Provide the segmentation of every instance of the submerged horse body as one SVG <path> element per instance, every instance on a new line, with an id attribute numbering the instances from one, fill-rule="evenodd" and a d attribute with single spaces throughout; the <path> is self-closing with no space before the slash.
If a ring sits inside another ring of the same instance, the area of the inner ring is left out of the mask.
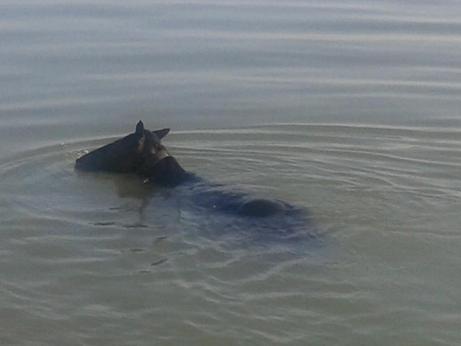
<path id="1" fill-rule="evenodd" d="M 198 208 L 230 215 L 253 220 L 249 223 L 256 223 L 264 227 L 266 231 L 280 232 L 287 236 L 294 236 L 298 231 L 300 220 L 304 222 L 306 218 L 300 218 L 305 212 L 283 201 L 269 199 L 255 198 L 248 193 L 229 191 L 221 185 L 209 183 L 196 175 L 185 170 L 161 143 L 161 139 L 168 134 L 169 129 L 153 131 L 145 129 L 141 120 L 133 133 L 93 151 L 76 160 L 76 169 L 86 171 L 100 171 L 122 173 L 134 173 L 141 177 L 145 182 L 178 189 L 187 197 L 191 204 Z M 296 232 L 292 232 L 294 224 L 297 228 Z"/>

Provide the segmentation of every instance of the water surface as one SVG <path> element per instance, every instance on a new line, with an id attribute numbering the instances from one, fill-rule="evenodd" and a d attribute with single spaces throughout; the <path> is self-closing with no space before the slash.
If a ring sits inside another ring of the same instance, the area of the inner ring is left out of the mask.
<path id="1" fill-rule="evenodd" d="M 1 1 L 0 10 L 0 343 L 7 345 L 399 345 L 459 345 L 460 279 L 461 118 L 459 114 L 461 83 L 461 9 L 457 1 L 297 1 L 245 0 L 199 1 L 83 1 L 26 0 L 21 2 Z M 278 198 L 309 211 L 321 239 L 299 243 L 249 244 L 239 222 L 235 222 L 236 235 L 220 236 L 221 220 L 212 214 L 199 216 L 183 205 L 179 194 L 147 187 L 134 177 L 75 173 L 73 166 L 75 158 L 132 130 L 140 118 L 149 128 L 172 127 L 172 132 L 164 142 L 185 167 L 212 182 L 265 197 Z"/>

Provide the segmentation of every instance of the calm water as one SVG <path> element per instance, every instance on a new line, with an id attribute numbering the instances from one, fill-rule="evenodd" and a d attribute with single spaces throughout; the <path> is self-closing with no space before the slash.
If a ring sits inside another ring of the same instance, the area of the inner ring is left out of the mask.
<path id="1" fill-rule="evenodd" d="M 307 1 L 238 0 L 158 1 L 74 0 L 3 0 L 0 4 L 0 324 L 0 345 L 461 345 L 461 275 L 460 199 L 461 195 L 461 6 L 458 1 Z M 184 166 L 209 180 L 263 196 L 277 197 L 309 210 L 321 237 L 317 242 L 251 244 L 236 220 L 236 235 L 221 235 L 221 219 L 212 213 L 198 216 L 183 207 L 180 194 L 148 188 L 131 176 L 77 174 L 73 169 L 74 160 L 85 152 L 131 131 L 139 118 L 150 128 L 172 127 L 165 143 Z"/>

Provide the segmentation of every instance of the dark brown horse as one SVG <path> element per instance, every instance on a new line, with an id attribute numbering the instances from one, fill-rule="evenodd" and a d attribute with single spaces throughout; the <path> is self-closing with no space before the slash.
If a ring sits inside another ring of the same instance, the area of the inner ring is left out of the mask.
<path id="1" fill-rule="evenodd" d="M 161 143 L 161 139 L 169 133 L 169 129 L 152 131 L 145 129 L 143 123 L 139 121 L 134 132 L 112 143 L 106 145 L 83 156 L 76 161 L 76 168 L 85 171 L 102 171 L 118 173 L 135 173 L 147 181 L 159 185 L 172 187 L 189 182 L 193 182 L 197 185 L 203 185 L 203 180 L 184 170 L 175 158 L 169 154 L 167 150 Z M 269 217 L 291 208 L 284 202 L 266 199 L 252 198 L 246 194 L 222 191 L 216 184 L 209 188 L 209 193 L 202 190 L 196 192 L 199 197 L 196 202 L 202 205 L 208 205 L 214 210 L 255 217 Z"/>
<path id="2" fill-rule="evenodd" d="M 252 195 L 244 192 L 230 190 L 225 186 L 211 183 L 183 169 L 176 159 L 170 155 L 165 147 L 161 142 L 162 138 L 168 134 L 169 129 L 153 131 L 145 129 L 141 121 L 137 124 L 134 132 L 112 143 L 106 145 L 83 156 L 76 161 L 76 169 L 86 171 L 101 171 L 119 173 L 130 173 L 138 175 L 145 183 L 166 187 L 172 190 L 174 198 L 180 201 L 181 209 L 191 212 L 186 215 L 191 215 L 206 227 L 210 221 L 215 227 L 214 237 L 224 233 L 240 239 L 242 235 L 259 246 L 268 242 L 283 243 L 287 241 L 298 246 L 306 240 L 310 241 L 319 239 L 317 231 L 307 211 L 280 200 L 261 198 L 256 198 Z"/>

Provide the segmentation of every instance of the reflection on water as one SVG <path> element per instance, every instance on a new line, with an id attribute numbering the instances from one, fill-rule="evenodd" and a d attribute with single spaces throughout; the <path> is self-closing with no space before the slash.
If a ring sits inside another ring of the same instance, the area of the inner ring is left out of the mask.
<path id="1" fill-rule="evenodd" d="M 27 0 L 19 2 L 3 1 L 0 7 L 0 220 L 0 345 L 201 345 L 208 344 L 281 345 L 369 344 L 376 345 L 459 345 L 460 239 L 459 235 L 461 127 L 459 114 L 461 21 L 458 2 L 336 1 L 259 0 L 187 1 L 84 1 Z M 172 127 L 166 144 L 186 168 L 230 191 L 245 190 L 259 196 L 281 199 L 307 210 L 322 239 L 293 243 L 248 244 L 249 225 L 192 209 L 178 191 L 148 187 L 134 177 L 105 174 L 79 174 L 72 168 L 76 157 L 129 131 L 140 118 L 150 127 Z"/>

